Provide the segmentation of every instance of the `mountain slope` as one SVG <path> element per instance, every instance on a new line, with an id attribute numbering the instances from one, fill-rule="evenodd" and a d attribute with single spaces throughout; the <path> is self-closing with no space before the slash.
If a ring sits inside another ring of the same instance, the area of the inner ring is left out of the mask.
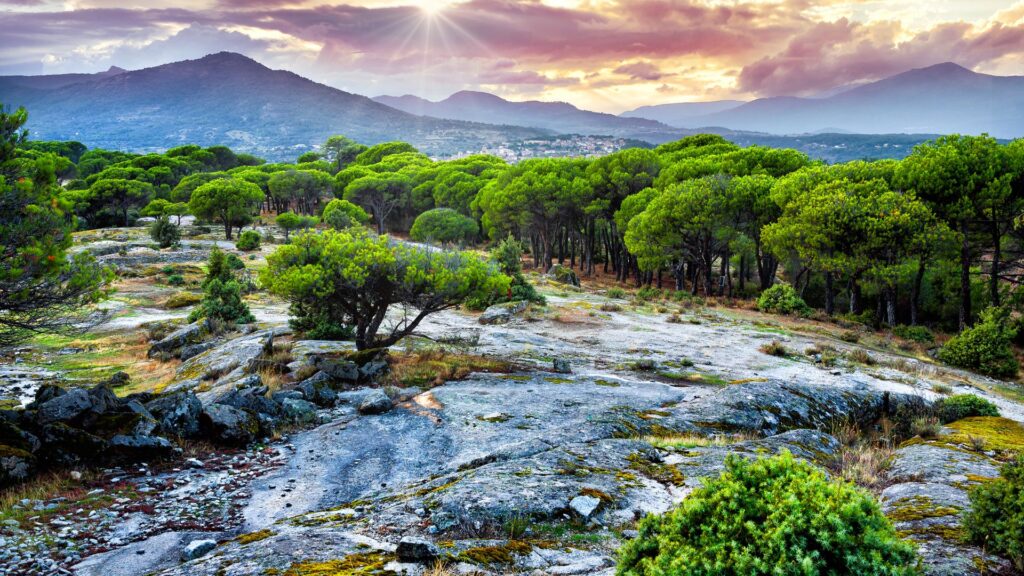
<path id="1" fill-rule="evenodd" d="M 744 104 L 744 101 L 736 100 L 723 100 L 719 101 L 683 103 L 678 103 L 644 106 L 622 113 L 619 117 L 630 118 L 642 118 L 661 122 L 669 126 L 684 127 L 694 118 L 732 109 Z"/>
<path id="2" fill-rule="evenodd" d="M 683 127 L 719 126 L 735 130 L 759 131 L 777 134 L 807 133 L 828 130 L 866 134 L 905 133 L 953 133 L 976 134 L 985 132 L 1001 138 L 1024 137 L 1024 77 L 1001 77 L 975 73 L 950 62 L 926 68 L 912 70 L 880 81 L 856 87 L 827 98 L 814 99 L 786 97 L 759 99 L 735 108 L 692 118 L 683 123 Z"/>
<path id="3" fill-rule="evenodd" d="M 559 133 L 594 134 L 633 137 L 662 133 L 677 133 L 674 129 L 659 122 L 642 118 L 624 118 L 613 115 L 582 110 L 568 103 L 535 101 L 513 102 L 489 93 L 470 91 L 460 91 L 441 101 L 435 102 L 409 95 L 399 97 L 380 96 L 373 99 L 378 102 L 409 113 L 465 121 L 487 122 L 499 118 L 506 123 L 550 130 Z"/>
<path id="4" fill-rule="evenodd" d="M 419 117 L 379 104 L 371 99 L 325 86 L 286 71 L 274 71 L 242 55 L 224 52 L 198 59 L 105 76 L 81 78 L 74 82 L 39 76 L 27 86 L 24 80 L 0 77 L 0 103 L 28 108 L 33 139 L 77 139 L 89 146 L 145 151 L 163 149 L 184 143 L 225 144 L 242 151 L 258 153 L 272 159 L 290 159 L 333 134 L 343 134 L 367 144 L 399 139 L 411 142 L 430 154 L 445 154 L 490 143 L 540 135 L 543 131 L 518 127 L 487 125 Z"/>

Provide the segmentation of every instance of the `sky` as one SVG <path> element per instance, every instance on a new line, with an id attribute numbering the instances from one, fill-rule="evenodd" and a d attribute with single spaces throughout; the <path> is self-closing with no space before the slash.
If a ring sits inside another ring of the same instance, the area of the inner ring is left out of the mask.
<path id="1" fill-rule="evenodd" d="M 430 0 L 180 0 L 174 3 L 97 0 L 0 0 L 0 75 L 103 71 L 113 65 L 132 70 L 225 50 L 243 53 L 275 69 L 286 69 L 337 88 L 369 96 L 413 94 L 437 101 L 459 90 L 485 90 L 513 100 L 566 101 L 583 108 L 614 113 L 650 104 L 782 96 L 816 96 L 839 88 L 880 79 L 906 70 L 951 61 L 979 72 L 1003 75 L 1024 75 L 1024 0 Z"/>

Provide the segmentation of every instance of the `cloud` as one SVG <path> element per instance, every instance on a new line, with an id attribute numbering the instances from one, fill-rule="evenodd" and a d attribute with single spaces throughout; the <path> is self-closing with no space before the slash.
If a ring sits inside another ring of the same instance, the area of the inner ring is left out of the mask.
<path id="1" fill-rule="evenodd" d="M 658 80 L 666 76 L 658 67 L 652 63 L 645 61 L 640 61 L 627 64 L 621 65 L 614 70 L 615 73 L 627 76 L 632 79 L 637 80 L 647 80 L 651 81 Z"/>
<path id="2" fill-rule="evenodd" d="M 904 39 L 906 32 L 898 22 L 884 22 L 869 24 L 855 23 L 844 18 L 833 22 L 820 23 L 793 38 L 784 50 L 743 67 L 738 79 L 739 90 L 764 96 L 785 95 L 807 95 L 845 84 L 875 80 L 913 69 L 950 61 L 969 68 L 1004 57 L 1024 53 L 1024 25 L 1006 26 L 998 22 L 982 27 L 963 22 L 942 24 Z"/>

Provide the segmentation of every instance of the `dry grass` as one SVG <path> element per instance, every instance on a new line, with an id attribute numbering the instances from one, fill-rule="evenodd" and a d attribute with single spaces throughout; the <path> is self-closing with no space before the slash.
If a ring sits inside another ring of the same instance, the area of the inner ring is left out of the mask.
<path id="1" fill-rule="evenodd" d="M 17 514 L 11 509 L 23 499 L 36 500 L 45 500 L 63 496 L 73 501 L 85 492 L 84 486 L 96 478 L 97 473 L 90 470 L 82 471 L 80 479 L 76 480 L 72 477 L 72 470 L 62 470 L 39 474 L 21 484 L 0 490 L 0 518 L 8 518 Z"/>
<path id="2" fill-rule="evenodd" d="M 436 347 L 410 352 L 390 352 L 390 372 L 388 378 L 388 383 L 395 386 L 406 387 L 410 386 L 431 387 L 440 385 L 448 381 L 462 379 L 474 372 L 507 373 L 513 371 L 514 367 L 512 363 L 479 355 L 452 352 L 441 347 Z"/>
<path id="3" fill-rule="evenodd" d="M 885 487 L 885 472 L 890 466 L 895 453 L 895 435 L 892 423 L 883 418 L 874 429 L 867 432 L 854 423 L 845 421 L 835 422 L 829 431 L 842 445 L 829 466 L 837 476 L 869 489 L 878 490 Z"/>
<path id="4" fill-rule="evenodd" d="M 848 351 L 847 355 L 850 360 L 868 366 L 872 366 L 877 364 L 877 360 L 865 350 L 860 348 Z"/>
<path id="5" fill-rule="evenodd" d="M 772 356 L 781 357 L 786 357 L 790 355 L 790 350 L 781 342 L 777 340 L 772 341 L 762 345 L 759 349 L 761 352 Z"/>
<path id="6" fill-rule="evenodd" d="M 701 447 L 726 446 L 740 442 L 752 440 L 758 437 L 752 433 L 743 433 L 723 435 L 708 436 L 686 433 L 679 434 L 646 436 L 642 439 L 657 448 L 666 449 L 689 449 Z"/>

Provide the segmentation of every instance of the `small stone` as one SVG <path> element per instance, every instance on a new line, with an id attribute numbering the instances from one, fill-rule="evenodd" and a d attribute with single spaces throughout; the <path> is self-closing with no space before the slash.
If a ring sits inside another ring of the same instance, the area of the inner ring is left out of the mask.
<path id="1" fill-rule="evenodd" d="M 182 561 L 189 561 L 204 556 L 215 548 L 217 544 L 215 540 L 205 539 L 203 540 L 195 540 L 191 542 L 182 550 L 181 557 Z"/>
<path id="2" fill-rule="evenodd" d="M 553 361 L 553 368 L 554 372 L 559 373 L 570 373 L 572 372 L 570 360 L 562 358 L 555 358 Z"/>
<path id="3" fill-rule="evenodd" d="M 358 411 L 362 414 L 380 414 L 389 411 L 392 407 L 392 403 L 389 397 L 382 390 L 373 390 L 362 400 L 358 406 Z"/>
<path id="4" fill-rule="evenodd" d="M 396 552 L 397 557 L 400 562 L 428 563 L 439 558 L 439 550 L 433 543 L 426 539 L 408 536 L 401 539 L 397 547 Z"/>
<path id="5" fill-rule="evenodd" d="M 584 495 L 580 495 L 572 499 L 569 504 L 570 508 L 582 518 L 587 519 L 597 510 L 601 503 L 600 499 L 592 496 Z"/>

